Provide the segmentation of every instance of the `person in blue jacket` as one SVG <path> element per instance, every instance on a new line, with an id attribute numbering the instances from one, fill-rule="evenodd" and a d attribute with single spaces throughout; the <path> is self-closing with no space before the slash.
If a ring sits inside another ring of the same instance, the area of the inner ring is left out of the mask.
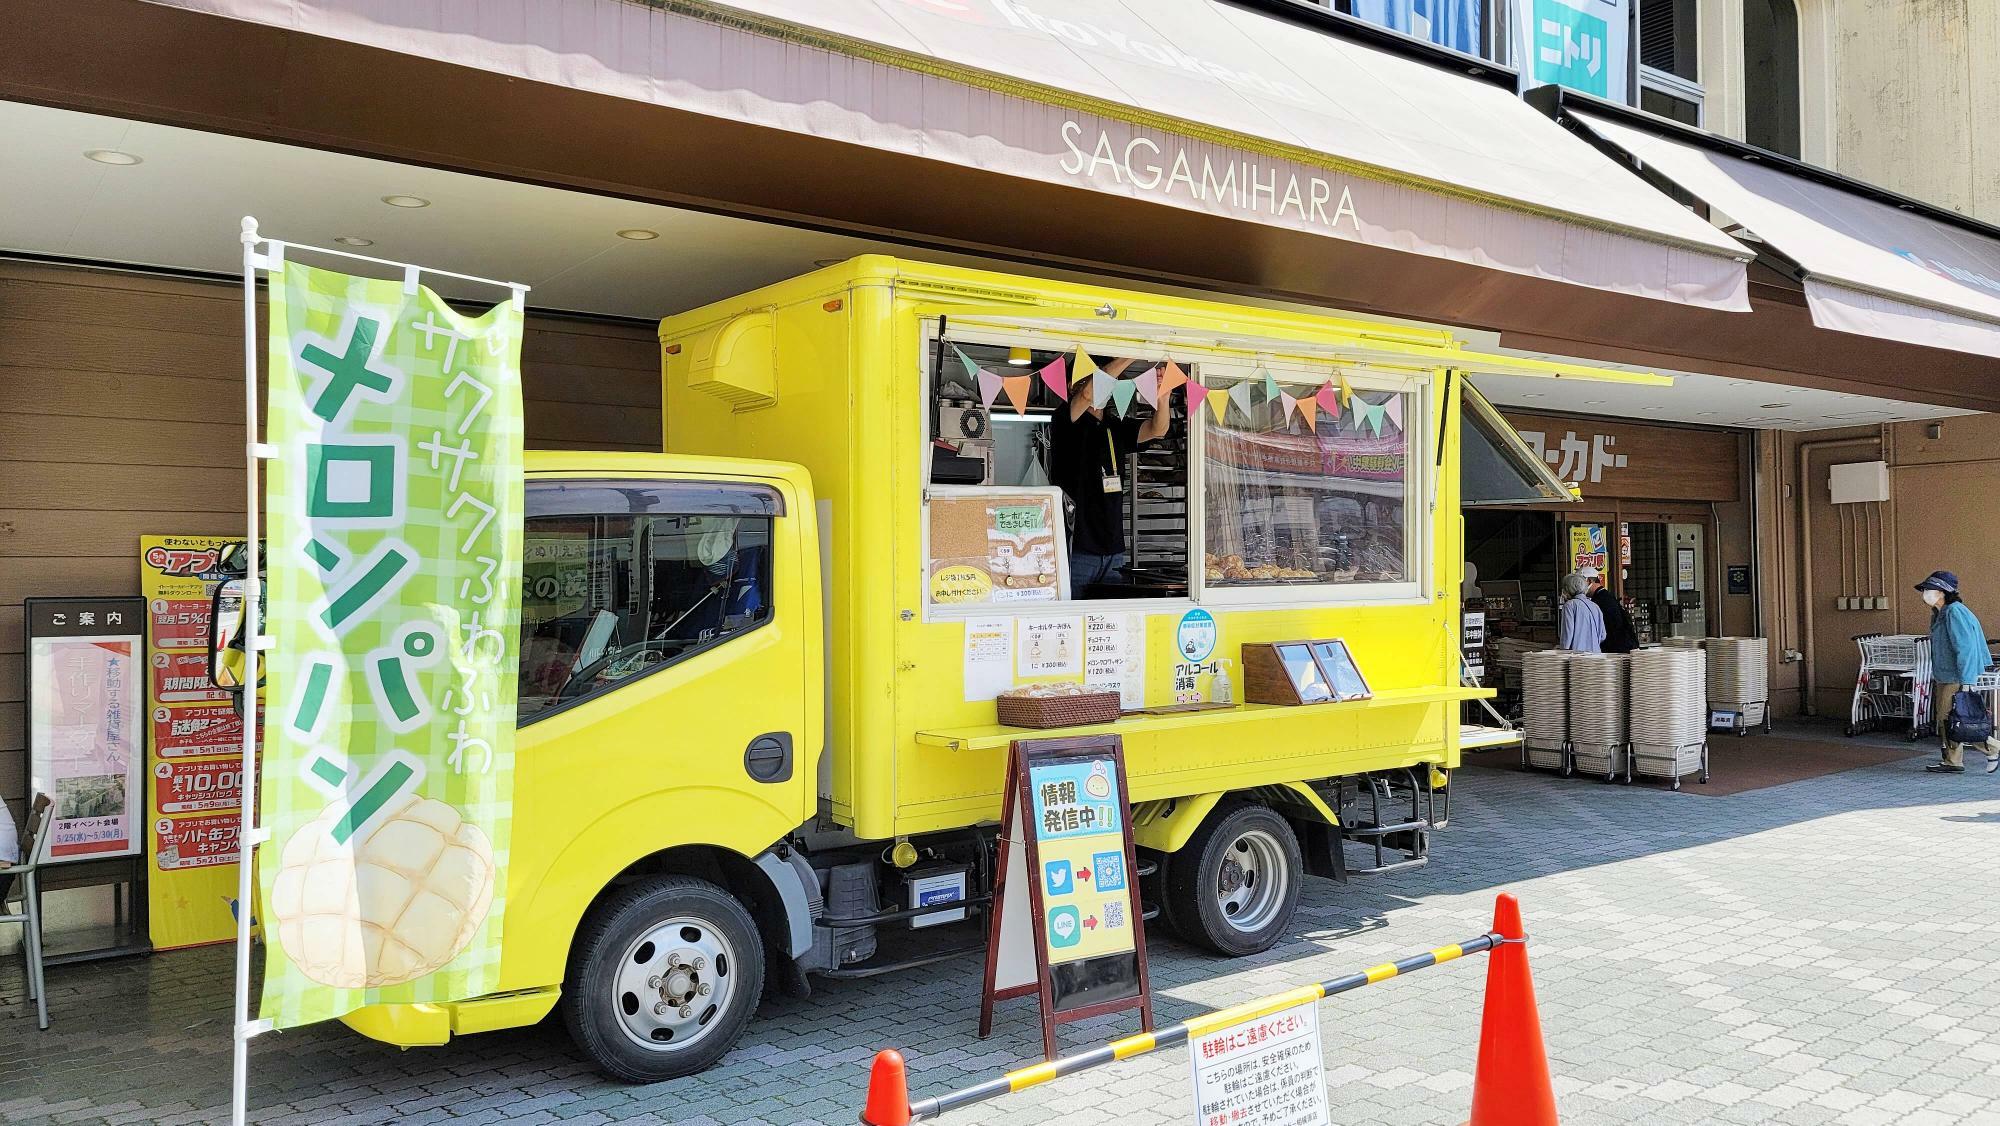
<path id="1" fill-rule="evenodd" d="M 1932 713 L 1936 718 L 1942 745 L 1942 760 L 1925 769 L 1935 773 L 1963 773 L 1963 745 L 1950 740 L 1946 722 L 1954 697 L 1960 688 L 1974 683 L 1993 663 L 1981 623 L 1959 595 L 1957 575 L 1947 571 L 1935 571 L 1915 587 L 1933 611 L 1929 631 L 1935 688 L 1932 700 Z M 1982 748 L 1987 758 L 1986 773 L 1993 773 L 2000 764 L 2000 741 L 1990 737 Z"/>

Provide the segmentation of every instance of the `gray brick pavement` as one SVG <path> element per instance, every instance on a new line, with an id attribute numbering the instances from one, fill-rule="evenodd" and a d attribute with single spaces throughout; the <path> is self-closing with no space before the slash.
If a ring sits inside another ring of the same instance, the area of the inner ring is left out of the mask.
<path id="1" fill-rule="evenodd" d="M 1153 941 L 1157 1008 L 1165 1021 L 1311 979 L 1322 978 L 1483 930 L 1495 890 L 1514 890 L 1524 902 L 1544 1023 L 1566 1123 L 2000 1123 L 2000 782 L 2000 778 L 1926 776 L 1915 759 L 1723 798 L 1472 768 L 1459 774 L 1453 815 L 1430 867 L 1345 887 L 1309 882 L 1292 940 L 1254 959 L 1223 962 L 1161 937 Z M 979 967 L 968 962 L 870 982 L 824 983 L 809 1000 L 772 999 L 739 1047 L 709 1074 L 647 1089 L 604 1083 L 575 1056 L 556 1025 L 470 1037 L 443 1048 L 400 1052 L 328 1025 L 257 1040 L 252 1051 L 255 1120 L 267 1123 L 528 1123 L 851 1124 L 875 1046 L 902 1046 L 919 1096 L 981 1079 L 1025 1060 L 1038 1042 L 1028 1003 L 1005 1006 L 992 1041 L 974 1036 Z M 221 948 L 50 971 L 55 1029 L 38 1035 L 21 997 L 18 964 L 0 961 L 0 1122 L 214 1123 L 227 1100 L 229 953 Z M 1462 1123 L 1468 1105 L 1483 971 L 1474 960 L 1346 995 L 1320 1010 L 1334 1121 L 1345 1123 Z M 1171 1050 L 973 1109 L 946 1121 L 1179 1123 L 1189 1120 L 1186 1054 Z M 1077 1047 L 1129 1031 L 1131 1020 L 1112 1016 L 1065 1028 L 1063 1043 Z M 1718 740 L 1718 761 L 1745 745 Z"/>

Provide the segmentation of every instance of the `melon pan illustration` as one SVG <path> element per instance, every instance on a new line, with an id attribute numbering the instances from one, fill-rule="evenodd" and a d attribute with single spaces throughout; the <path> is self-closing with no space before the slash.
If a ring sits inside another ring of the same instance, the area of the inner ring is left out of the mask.
<path id="1" fill-rule="evenodd" d="M 444 802 L 404 794 L 371 830 L 343 845 L 335 842 L 331 829 L 345 809 L 338 803 L 295 832 L 285 845 L 270 901 L 279 942 L 302 975 L 335 988 L 376 988 L 406 983 L 438 970 L 465 949 L 488 913 L 495 882 L 491 845 L 483 831 Z"/>

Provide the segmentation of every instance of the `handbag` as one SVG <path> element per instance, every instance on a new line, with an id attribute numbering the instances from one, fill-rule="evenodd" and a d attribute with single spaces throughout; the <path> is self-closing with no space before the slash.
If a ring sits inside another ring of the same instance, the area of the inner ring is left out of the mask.
<path id="1" fill-rule="evenodd" d="M 1994 728 L 1993 719 L 1982 695 L 1968 689 L 1960 689 L 1953 697 L 1947 719 L 1947 738 L 1953 743 L 1982 744 L 1993 735 Z"/>

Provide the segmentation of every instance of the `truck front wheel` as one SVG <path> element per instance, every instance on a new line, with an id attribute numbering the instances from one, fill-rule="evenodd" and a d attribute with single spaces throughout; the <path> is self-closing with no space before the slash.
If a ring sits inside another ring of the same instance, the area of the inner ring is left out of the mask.
<path id="1" fill-rule="evenodd" d="M 752 1016 L 764 989 L 764 950 L 754 920 L 736 898 L 710 882 L 690 877 L 672 876 L 646 879 L 615 892 L 586 918 L 573 951 L 563 1001 L 565 1022 L 572 1040 L 606 1075 L 631 1083 L 649 1083 L 697 1073 L 712 1065 L 735 1043 Z"/>
<path id="2" fill-rule="evenodd" d="M 1242 956 L 1266 950 L 1286 934 L 1295 911 L 1303 876 L 1302 856 L 1294 831 L 1284 818 L 1264 806 L 1227 802 L 1217 808 L 1182 849 L 1170 859 L 1167 884 L 1167 915 L 1183 938 L 1228 956 Z"/>

